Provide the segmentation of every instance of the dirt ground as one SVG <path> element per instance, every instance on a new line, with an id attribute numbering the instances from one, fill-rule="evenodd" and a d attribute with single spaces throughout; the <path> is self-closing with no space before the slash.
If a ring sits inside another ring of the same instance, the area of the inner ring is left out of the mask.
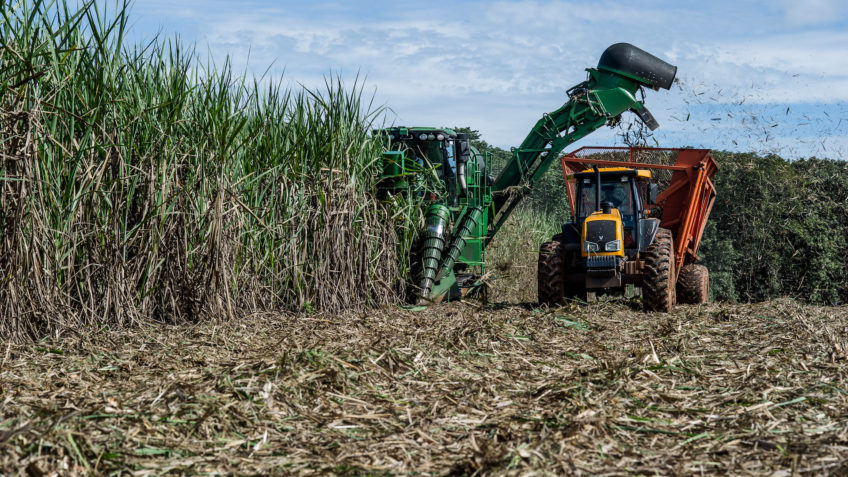
<path id="1" fill-rule="evenodd" d="M 423 311 L 399 310 L 348 315 L 252 316 L 232 322 L 177 326 L 154 325 L 130 331 L 99 330 L 26 345 L 3 344 L 0 355 L 0 470 L 5 475 L 163 474 L 516 475 L 846 475 L 848 467 L 848 307 L 828 308 L 803 306 L 788 300 L 754 305 L 679 306 L 673 314 L 645 314 L 632 303 L 601 303 L 547 310 L 526 306 L 482 306 L 471 302 L 442 305 Z"/>

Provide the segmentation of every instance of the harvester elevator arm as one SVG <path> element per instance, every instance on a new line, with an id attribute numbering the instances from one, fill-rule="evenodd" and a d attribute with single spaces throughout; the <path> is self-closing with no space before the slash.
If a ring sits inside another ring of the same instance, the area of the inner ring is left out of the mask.
<path id="1" fill-rule="evenodd" d="M 597 68 L 587 68 L 588 79 L 568 90 L 568 101 L 559 109 L 543 115 L 518 148 L 513 150 L 513 156 L 496 179 L 492 187 L 494 198 L 490 210 L 489 231 L 486 242 L 491 240 L 520 201 L 547 170 L 552 162 L 557 159 L 564 148 L 606 124 L 614 125 L 625 111 L 633 111 L 652 130 L 659 126 L 651 114 L 635 96 L 637 91 L 644 86 L 656 90 L 660 88 L 669 89 L 674 80 L 678 68 L 630 44 L 618 43 L 607 48 L 601 57 Z"/>

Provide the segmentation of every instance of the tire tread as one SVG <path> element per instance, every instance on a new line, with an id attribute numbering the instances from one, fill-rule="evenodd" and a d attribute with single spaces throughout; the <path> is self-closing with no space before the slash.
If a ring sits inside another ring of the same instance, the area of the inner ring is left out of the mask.
<path id="1" fill-rule="evenodd" d="M 675 303 L 676 289 L 674 282 L 674 264 L 673 237 L 670 230 L 664 228 L 660 228 L 653 242 L 648 248 L 645 255 L 644 273 L 642 290 L 644 303 L 647 309 L 652 311 L 667 312 L 671 311 Z"/>
<path id="2" fill-rule="evenodd" d="M 546 304 L 551 305 L 563 302 L 563 291 L 564 253 L 562 241 L 554 240 L 549 242 L 544 243 L 540 248 L 537 271 L 538 300 L 540 304 Z"/>

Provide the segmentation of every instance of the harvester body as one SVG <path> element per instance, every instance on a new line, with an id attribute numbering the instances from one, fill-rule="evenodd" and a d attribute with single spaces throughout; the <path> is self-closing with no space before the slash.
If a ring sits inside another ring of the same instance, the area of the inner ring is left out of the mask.
<path id="1" fill-rule="evenodd" d="M 573 220 L 563 225 L 561 233 L 543 247 L 539 259 L 539 300 L 551 303 L 596 292 L 623 292 L 627 284 L 641 287 L 647 307 L 667 312 L 680 296 L 682 302 L 699 303 L 708 300 L 708 272 L 703 266 L 695 264 L 702 235 L 716 195 L 712 179 L 718 168 L 709 150 L 695 149 L 606 148 L 582 148 L 561 158 Z M 661 194 L 652 171 L 670 175 Z"/>
<path id="2" fill-rule="evenodd" d="M 455 298 L 479 287 L 481 283 L 476 279 L 485 271 L 484 250 L 489 218 L 485 211 L 492 201 L 490 169 L 490 157 L 471 146 L 467 135 L 448 128 L 396 127 L 380 130 L 387 141 L 389 150 L 383 154 L 383 178 L 381 186 L 387 197 L 401 195 L 419 200 L 426 208 L 424 212 L 425 225 L 419 234 L 416 261 L 417 289 L 429 291 L 428 295 L 438 299 Z"/>
<path id="3" fill-rule="evenodd" d="M 668 89 L 674 80 L 677 68 L 629 44 L 621 43 L 610 46 L 603 54 L 597 67 L 587 69 L 587 79 L 567 91 L 568 100 L 559 108 L 541 117 L 495 179 L 490 178 L 488 159 L 469 146 L 466 136 L 445 128 L 392 128 L 376 131 L 385 138 L 387 152 L 384 158 L 384 191 L 390 196 L 400 194 L 423 194 L 424 227 L 414 261 L 419 267 L 413 294 L 419 302 L 431 302 L 457 296 L 480 285 L 478 279 L 485 264 L 485 249 L 515 208 L 567 146 L 605 125 L 615 125 L 625 111 L 633 111 L 651 130 L 658 126 L 652 115 L 636 96 L 645 89 Z"/>

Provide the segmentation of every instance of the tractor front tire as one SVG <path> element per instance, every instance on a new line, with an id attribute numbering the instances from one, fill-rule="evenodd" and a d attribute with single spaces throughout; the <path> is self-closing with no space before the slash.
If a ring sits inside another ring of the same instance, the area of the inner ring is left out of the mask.
<path id="1" fill-rule="evenodd" d="M 678 276 L 677 289 L 678 298 L 680 303 L 689 304 L 706 304 L 709 300 L 709 273 L 706 266 L 698 264 L 691 264 L 682 267 Z"/>
<path id="2" fill-rule="evenodd" d="M 674 281 L 674 265 L 673 236 L 668 229 L 660 228 L 657 233 L 653 242 L 648 248 L 645 255 L 645 264 L 642 291 L 644 304 L 649 311 L 670 312 L 675 302 L 676 296 L 676 287 Z"/>
<path id="3" fill-rule="evenodd" d="M 551 305 L 563 302 L 564 247 L 560 241 L 555 240 L 541 244 L 538 261 L 537 276 L 538 299 L 540 304 L 546 304 Z"/>

